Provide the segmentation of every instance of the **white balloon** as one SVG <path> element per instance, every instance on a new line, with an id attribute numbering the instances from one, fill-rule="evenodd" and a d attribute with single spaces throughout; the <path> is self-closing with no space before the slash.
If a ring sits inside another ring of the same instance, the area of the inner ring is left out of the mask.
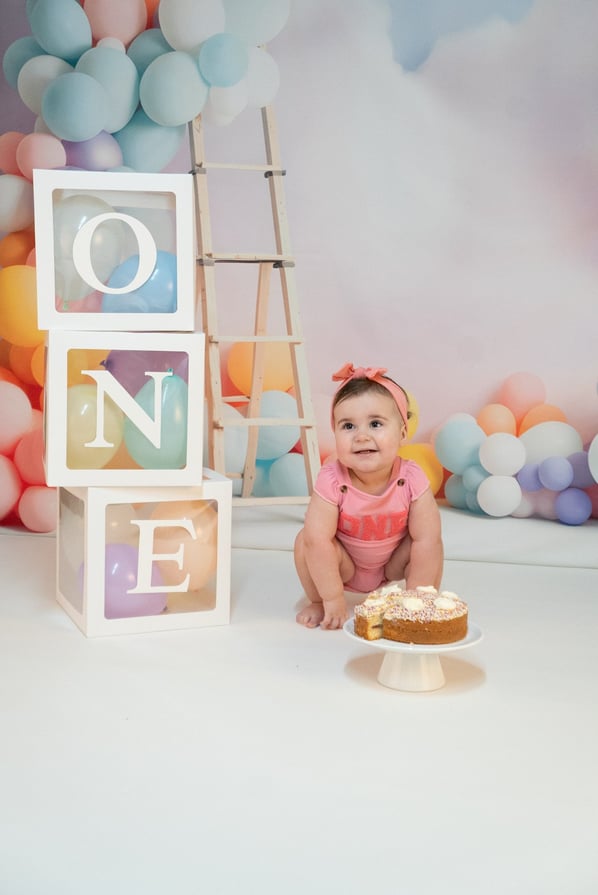
<path id="1" fill-rule="evenodd" d="M 278 90 L 280 83 L 280 74 L 278 65 L 272 56 L 263 49 L 258 47 L 250 47 L 248 69 L 245 77 L 247 82 L 248 98 L 248 106 L 256 108 L 261 108 L 270 104 L 273 100 Z"/>
<path id="2" fill-rule="evenodd" d="M 598 482 L 598 434 L 593 439 L 588 450 L 588 464 L 591 474 L 596 482 Z"/>
<path id="3" fill-rule="evenodd" d="M 208 94 L 208 98 L 202 113 L 208 121 L 218 124 L 229 123 L 247 107 L 248 92 L 246 78 L 231 87 L 211 87 Z"/>
<path id="4" fill-rule="evenodd" d="M 530 494 L 526 492 L 522 492 L 521 502 L 511 514 L 514 518 L 527 518 L 533 516 L 535 512 L 535 508 L 534 503 Z"/>
<path id="5" fill-rule="evenodd" d="M 197 50 L 200 44 L 212 35 L 225 31 L 225 14 L 222 0 L 161 0 L 159 7 L 160 28 L 165 39 L 174 50 L 184 50 L 190 52 Z"/>
<path id="6" fill-rule="evenodd" d="M 290 12 L 291 0 L 223 0 L 226 16 L 226 30 L 236 35 L 242 39 L 250 46 L 255 46 L 266 43 L 275 37 L 282 29 L 286 23 Z"/>
<path id="7" fill-rule="evenodd" d="M 34 216 L 33 186 L 31 182 L 20 176 L 11 174 L 2 174 L 0 178 L 0 232 L 7 233 L 24 229 L 33 224 Z"/>
<path id="8" fill-rule="evenodd" d="M 246 460 L 248 441 L 248 427 L 229 425 L 224 428 L 224 444 L 225 468 L 227 473 L 242 473 Z M 212 436 L 209 430 L 207 419 L 207 403 L 204 401 L 203 453 L 205 462 L 207 465 L 209 454 L 209 440 Z M 226 403 L 223 407 L 223 418 L 228 420 L 243 416 L 238 409 Z M 234 485 L 240 480 L 233 480 Z"/>
<path id="9" fill-rule="evenodd" d="M 36 115 L 41 114 L 42 97 L 48 85 L 61 75 L 73 71 L 73 67 L 62 59 L 51 55 L 40 55 L 29 59 L 22 67 L 19 73 L 17 83 L 17 91 L 24 104 Z"/>
<path id="10" fill-rule="evenodd" d="M 480 463 L 485 470 L 494 475 L 504 475 L 511 476 L 518 472 L 526 462 L 526 450 L 524 444 L 514 435 L 502 432 L 497 432 L 488 436 L 480 446 L 479 453 Z"/>
<path id="11" fill-rule="evenodd" d="M 538 463 L 548 457 L 557 456 L 562 456 L 566 457 L 581 450 L 583 446 L 581 436 L 571 425 L 558 421 L 547 421 L 539 424 L 528 429 L 519 437 L 525 448 L 526 454 L 526 463 Z"/>
<path id="12" fill-rule="evenodd" d="M 511 515 L 521 502 L 522 490 L 516 479 L 510 476 L 502 475 L 491 475 L 480 484 L 476 495 L 480 508 L 489 515 L 499 517 Z"/>

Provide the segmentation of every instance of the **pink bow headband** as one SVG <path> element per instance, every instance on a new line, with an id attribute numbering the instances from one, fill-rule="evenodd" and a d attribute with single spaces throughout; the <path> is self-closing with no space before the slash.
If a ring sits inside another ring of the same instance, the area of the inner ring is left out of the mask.
<path id="1" fill-rule="evenodd" d="M 361 367 L 355 368 L 351 363 L 347 363 L 333 375 L 331 380 L 336 381 L 340 381 L 337 391 L 344 387 L 347 382 L 354 379 L 369 379 L 381 385 L 388 390 L 396 403 L 404 423 L 407 425 L 408 421 L 408 400 L 403 390 L 394 382 L 390 379 L 384 376 L 386 372 L 386 368 Z M 332 413 L 331 417 L 334 429 L 334 419 Z"/>

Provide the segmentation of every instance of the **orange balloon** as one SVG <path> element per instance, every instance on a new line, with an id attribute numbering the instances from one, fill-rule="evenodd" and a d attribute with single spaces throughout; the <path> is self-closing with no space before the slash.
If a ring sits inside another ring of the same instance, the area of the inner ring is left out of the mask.
<path id="1" fill-rule="evenodd" d="M 36 346 L 44 340 L 44 333 L 39 330 L 37 322 L 37 302 L 36 269 L 27 265 L 11 265 L 0 270 L 0 336 L 6 339 L 15 345 L 24 346 Z"/>
<path id="2" fill-rule="evenodd" d="M 514 414 L 509 408 L 502 404 L 496 403 L 492 403 L 484 406 L 479 413 L 476 420 L 478 424 L 487 435 L 499 432 L 504 432 L 510 434 L 516 434 L 516 422 Z"/>
<path id="3" fill-rule="evenodd" d="M 10 366 L 9 361 L 9 354 L 11 346 L 11 343 L 7 340 L 0 337 L 0 366 L 8 368 Z"/>
<path id="4" fill-rule="evenodd" d="M 109 353 L 109 349 L 69 349 L 67 356 L 67 386 L 83 384 L 87 385 L 92 384 L 92 379 L 88 376 L 83 374 L 83 370 L 89 370 L 104 369 L 100 363 L 106 359 Z"/>
<path id="5" fill-rule="evenodd" d="M 265 359 L 262 386 L 262 390 L 269 390 L 288 391 L 294 383 L 289 344 L 285 343 L 267 342 L 260 345 L 264 352 Z M 250 396 L 253 379 L 253 367 L 254 343 L 238 342 L 233 344 L 228 355 L 227 364 L 228 375 L 233 383 L 242 395 Z"/>
<path id="6" fill-rule="evenodd" d="M 34 234 L 32 229 L 28 229 L 12 232 L 3 237 L 0 241 L 0 266 L 5 267 L 18 264 L 26 264 L 28 256 L 34 247 Z"/>
<path id="7" fill-rule="evenodd" d="M 558 421 L 567 423 L 567 418 L 563 411 L 557 406 L 545 403 L 543 403 L 531 408 L 526 414 L 521 421 L 518 434 L 520 435 L 534 426 L 544 422 Z"/>
<path id="8" fill-rule="evenodd" d="M 10 366 L 12 370 L 23 384 L 31 385 L 38 384 L 32 372 L 31 365 L 32 357 L 37 346 L 26 347 L 17 345 L 13 345 L 10 350 L 9 357 Z"/>
<path id="9" fill-rule="evenodd" d="M 19 379 L 11 369 L 7 367 L 0 366 L 0 381 L 6 381 L 19 386 L 22 384 Z"/>
<path id="10" fill-rule="evenodd" d="M 43 386 L 45 385 L 45 370 L 46 348 L 44 343 L 40 343 L 33 351 L 31 359 L 31 371 L 35 381 L 38 385 Z"/>

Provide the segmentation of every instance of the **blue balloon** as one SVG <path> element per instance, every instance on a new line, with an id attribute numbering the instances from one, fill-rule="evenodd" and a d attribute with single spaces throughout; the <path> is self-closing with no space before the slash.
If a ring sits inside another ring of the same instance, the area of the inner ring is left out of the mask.
<path id="1" fill-rule="evenodd" d="M 42 97 L 42 116 L 49 129 L 60 139 L 75 141 L 90 140 L 103 130 L 109 115 L 109 100 L 105 90 L 95 79 L 84 73 L 72 71 L 59 76 L 48 85 Z"/>
<path id="2" fill-rule="evenodd" d="M 209 37 L 201 46 L 198 57 L 199 70 L 203 78 L 209 85 L 224 87 L 232 86 L 240 81 L 247 72 L 249 61 L 248 49 L 245 43 L 234 34 L 223 32 Z"/>
<path id="3" fill-rule="evenodd" d="M 304 455 L 300 453 L 288 453 L 272 461 L 269 474 L 269 479 L 273 496 L 309 496 L 309 491 L 307 481 Z"/>
<path id="4" fill-rule="evenodd" d="M 161 406 L 161 424 L 159 444 L 155 446 L 127 416 L 125 420 L 124 431 L 124 440 L 130 456 L 140 467 L 148 469 L 181 469 L 187 464 L 187 432 L 188 386 L 177 374 L 162 379 Z M 154 397 L 155 381 L 151 377 L 135 396 L 135 400 L 151 419 L 154 419 Z"/>
<path id="5" fill-rule="evenodd" d="M 104 88 L 109 100 L 109 113 L 105 123 L 104 130 L 111 134 L 121 129 L 129 122 L 137 108 L 139 100 L 139 77 L 136 67 L 130 58 L 122 52 L 111 47 L 96 46 L 83 54 L 76 64 L 75 70 L 95 78 Z"/>
<path id="6" fill-rule="evenodd" d="M 255 476 L 251 496 L 261 498 L 274 496 L 269 476 L 270 470 L 274 461 L 264 461 L 256 460 L 255 471 Z M 239 489 L 239 494 L 242 492 Z"/>
<path id="7" fill-rule="evenodd" d="M 259 430 L 256 457 L 261 460 L 270 460 L 275 459 L 287 453 L 296 443 L 300 434 L 299 426 L 290 425 L 274 426 L 261 426 Z M 298 417 L 297 402 L 292 396 L 285 392 L 277 390 L 265 390 L 262 395 L 259 416 L 266 417 L 293 419 Z"/>
<path id="8" fill-rule="evenodd" d="M 208 86 L 202 78 L 195 62 L 187 53 L 180 51 L 173 51 L 162 55 L 149 64 L 140 80 L 140 103 L 146 114 L 159 125 L 170 127 L 183 125 L 193 120 L 201 111 L 207 99 L 208 93 Z"/>
<path id="9" fill-rule="evenodd" d="M 479 464 L 475 464 L 465 469 L 462 476 L 462 482 L 465 489 L 475 493 L 483 480 L 488 477 L 489 473 Z"/>
<path id="10" fill-rule="evenodd" d="M 38 0 L 30 8 L 28 16 L 33 36 L 47 53 L 60 57 L 73 65 L 81 55 L 92 46 L 92 37 L 91 26 L 83 7 L 75 0 Z"/>
<path id="11" fill-rule="evenodd" d="M 576 488 L 567 488 L 559 493 L 555 500 L 555 510 L 559 521 L 565 524 L 572 525 L 576 525 L 583 524 L 590 516 L 592 512 L 592 502 L 590 497 L 584 490 Z"/>
<path id="12" fill-rule="evenodd" d="M 21 37 L 10 44 L 4 54 L 2 62 L 4 76 L 11 87 L 16 90 L 18 81 L 18 76 L 24 64 L 32 58 L 41 55 L 48 55 L 45 51 L 33 37 Z"/>
<path id="13" fill-rule="evenodd" d="M 171 52 L 172 49 L 163 36 L 162 31 L 158 28 L 153 28 L 140 33 L 131 43 L 127 50 L 127 56 L 132 60 L 136 67 L 139 75 L 141 77 L 149 65 L 157 58 L 165 53 Z"/>
<path id="14" fill-rule="evenodd" d="M 479 463 L 479 450 L 480 446 L 487 436 L 483 429 L 479 426 L 473 418 L 469 419 L 455 418 L 447 421 L 437 433 L 434 443 L 434 448 L 437 456 L 444 468 L 453 473 L 462 475 L 468 467 Z"/>
<path id="15" fill-rule="evenodd" d="M 444 487 L 445 498 L 451 506 L 460 509 L 468 509 L 466 497 L 469 492 L 465 489 L 463 482 L 462 477 L 457 475 L 451 475 L 446 481 Z"/>
<path id="16" fill-rule="evenodd" d="M 120 146 L 122 151 L 124 165 L 137 172 L 161 172 L 174 157 L 178 151 L 186 135 L 186 126 L 183 124 L 177 127 L 164 127 L 151 120 L 142 109 L 138 109 L 125 127 L 113 134 Z"/>
<path id="17" fill-rule="evenodd" d="M 177 307 L 177 281 L 176 256 L 168 252 L 158 250 L 156 264 L 150 277 L 141 287 L 128 293 L 120 294 L 104 294 L 102 300 L 102 313 L 173 313 Z M 124 261 L 112 272 L 107 285 L 112 288 L 122 288 L 132 282 L 137 272 L 139 263 L 139 254 L 134 254 Z"/>

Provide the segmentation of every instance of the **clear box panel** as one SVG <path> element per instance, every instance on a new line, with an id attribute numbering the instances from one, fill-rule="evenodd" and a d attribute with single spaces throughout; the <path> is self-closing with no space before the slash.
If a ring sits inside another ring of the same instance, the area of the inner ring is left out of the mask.
<path id="1" fill-rule="evenodd" d="M 83 501 L 67 490 L 59 488 L 59 513 L 57 535 L 57 555 L 58 589 L 79 615 L 83 612 L 83 598 L 84 592 L 83 573 L 85 553 L 85 505 Z"/>

